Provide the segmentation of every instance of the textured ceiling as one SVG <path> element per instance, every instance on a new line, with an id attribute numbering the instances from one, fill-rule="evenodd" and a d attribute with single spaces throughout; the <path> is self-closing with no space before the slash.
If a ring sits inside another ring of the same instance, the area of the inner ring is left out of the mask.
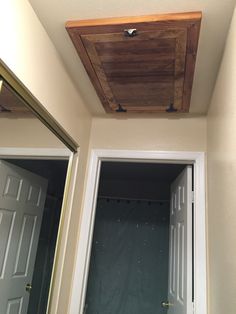
<path id="1" fill-rule="evenodd" d="M 236 0 L 166 0 L 151 0 L 147 1 L 139 0 L 108 0 L 88 0 L 84 1 L 80 0 L 65 0 L 61 1 L 53 0 L 29 0 L 38 17 L 41 21 L 59 53 L 71 77 L 83 98 L 88 108 L 93 115 L 105 115 L 104 110 L 73 46 L 65 29 L 65 24 L 66 20 L 86 19 L 127 16 L 136 16 L 150 14 L 193 11 L 202 11 L 203 17 L 201 28 L 199 47 L 197 59 L 190 111 L 193 114 L 206 112 L 210 101 L 224 47 L 226 37 Z"/>

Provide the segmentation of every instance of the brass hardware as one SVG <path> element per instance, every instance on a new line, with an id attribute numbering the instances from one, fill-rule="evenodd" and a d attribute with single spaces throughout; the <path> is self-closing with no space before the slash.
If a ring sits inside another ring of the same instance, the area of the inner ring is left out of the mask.
<path id="1" fill-rule="evenodd" d="M 133 37 L 137 35 L 137 29 L 124 29 L 124 35 L 128 37 Z"/>
<path id="2" fill-rule="evenodd" d="M 32 285 L 28 283 L 25 288 L 27 292 L 29 292 L 30 293 L 32 289 Z"/>
<path id="3" fill-rule="evenodd" d="M 164 300 L 161 304 L 162 307 L 168 309 L 170 309 L 168 308 L 174 305 L 169 302 L 170 301 L 164 302 Z"/>
<path id="4" fill-rule="evenodd" d="M 3 83 L 3 81 L 0 77 L 0 92 L 1 94 Z"/>

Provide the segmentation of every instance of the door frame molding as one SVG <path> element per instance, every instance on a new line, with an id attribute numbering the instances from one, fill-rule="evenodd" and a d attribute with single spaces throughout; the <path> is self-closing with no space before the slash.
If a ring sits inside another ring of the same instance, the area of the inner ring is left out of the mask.
<path id="1" fill-rule="evenodd" d="M 65 260 L 66 250 L 68 243 L 69 226 L 70 224 L 73 200 L 73 196 L 75 192 L 76 177 L 77 175 L 79 159 L 79 148 L 77 153 L 73 153 L 67 148 L 36 148 L 0 147 L 0 158 L 9 159 L 15 158 L 16 159 L 28 159 L 43 160 L 47 159 L 62 160 L 68 160 L 68 165 L 64 189 L 63 200 L 62 204 L 60 221 L 58 231 L 53 266 L 51 276 L 47 307 L 47 313 L 57 313 L 58 309 L 59 297 L 62 284 L 62 278 Z"/>
<path id="2" fill-rule="evenodd" d="M 194 291 L 195 297 L 193 314 L 207 314 L 207 287 L 206 232 L 206 216 L 205 167 L 205 152 L 175 151 L 148 151 L 95 149 L 91 150 L 87 181 L 85 193 L 83 211 L 81 217 L 80 230 L 80 234 L 73 277 L 69 314 L 82 314 L 84 306 L 91 248 L 94 223 L 95 219 L 96 204 L 101 163 L 103 161 L 117 161 L 142 162 L 146 163 L 151 162 L 157 163 L 194 164 L 194 185 L 195 189 L 194 194 L 195 199 L 194 204 L 195 208 L 194 213 Z"/>

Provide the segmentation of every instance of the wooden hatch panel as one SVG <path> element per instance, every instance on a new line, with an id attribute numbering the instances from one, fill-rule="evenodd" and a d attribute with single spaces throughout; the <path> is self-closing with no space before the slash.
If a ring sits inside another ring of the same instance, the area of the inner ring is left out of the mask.
<path id="1" fill-rule="evenodd" d="M 107 112 L 134 112 L 152 113 L 159 112 L 188 112 L 189 110 L 194 71 L 201 20 L 201 12 L 158 15 L 140 17 L 105 19 L 78 21 L 70 21 L 66 23 L 66 28 L 92 82 L 104 107 Z"/>

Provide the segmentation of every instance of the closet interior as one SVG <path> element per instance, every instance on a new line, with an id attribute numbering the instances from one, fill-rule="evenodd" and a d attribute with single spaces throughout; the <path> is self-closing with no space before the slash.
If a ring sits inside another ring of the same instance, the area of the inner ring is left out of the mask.
<path id="1" fill-rule="evenodd" d="M 170 185 L 186 165 L 147 163 L 116 162 L 104 161 L 101 166 L 93 236 L 84 313 L 89 314 L 157 314 L 166 313 L 166 309 L 161 306 L 162 301 L 167 300 L 168 282 L 169 236 L 170 194 Z"/>

